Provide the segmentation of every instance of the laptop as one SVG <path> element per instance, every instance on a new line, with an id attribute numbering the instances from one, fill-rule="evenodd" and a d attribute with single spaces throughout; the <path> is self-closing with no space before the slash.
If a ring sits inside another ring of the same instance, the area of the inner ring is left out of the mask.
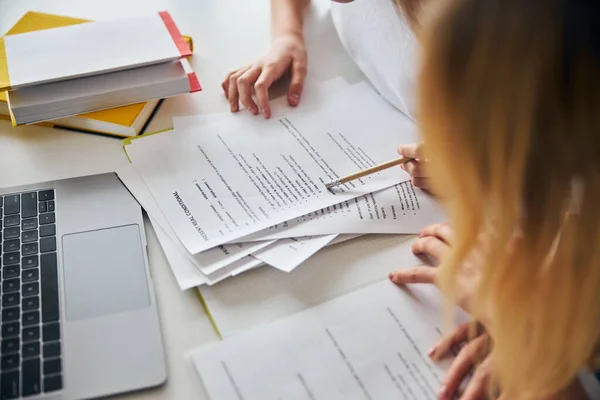
<path id="1" fill-rule="evenodd" d="M 79 399 L 105 396 L 158 386 L 167 381 L 165 358 L 155 296 L 146 253 L 146 241 L 141 208 L 115 174 L 110 173 L 5 189 L 0 189 L 1 246 L 0 251 L 1 362 L 0 399 L 30 398 L 41 399 Z"/>

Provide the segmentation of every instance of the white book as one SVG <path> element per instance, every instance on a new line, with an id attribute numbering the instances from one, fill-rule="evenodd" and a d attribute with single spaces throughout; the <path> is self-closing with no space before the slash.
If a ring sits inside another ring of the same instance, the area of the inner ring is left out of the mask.
<path id="1" fill-rule="evenodd" d="M 8 103 L 12 114 L 13 125 L 31 124 L 73 116 L 89 112 L 112 108 L 194 92 L 200 90 L 200 85 L 196 76 L 186 59 L 176 61 L 105 74 L 34 86 L 7 92 Z"/>
<path id="2" fill-rule="evenodd" d="M 190 56 L 191 52 L 168 12 L 161 12 L 147 16 L 94 22 L 7 36 L 1 39 L 0 56 L 0 73 L 0 90 L 23 88 L 29 86 L 96 75 L 173 61 Z"/>

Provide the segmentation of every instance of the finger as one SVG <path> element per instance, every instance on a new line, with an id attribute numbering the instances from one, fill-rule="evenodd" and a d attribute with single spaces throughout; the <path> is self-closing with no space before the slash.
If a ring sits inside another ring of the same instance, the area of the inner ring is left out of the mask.
<path id="1" fill-rule="evenodd" d="M 287 65 L 283 63 L 276 63 L 274 64 L 269 64 L 264 67 L 261 74 L 254 85 L 254 90 L 260 112 L 266 118 L 270 118 L 271 114 L 268 98 L 268 90 L 274 81 L 275 81 L 281 77 Z"/>
<path id="2" fill-rule="evenodd" d="M 397 150 L 398 154 L 404 157 L 411 158 L 420 158 L 421 156 L 421 146 L 418 144 L 405 144 L 398 146 Z"/>
<path id="3" fill-rule="evenodd" d="M 427 176 L 423 162 L 419 161 L 413 161 L 415 160 L 402 164 L 403 169 L 407 172 L 414 178 L 426 178 Z"/>
<path id="4" fill-rule="evenodd" d="M 428 225 L 424 230 L 420 233 L 419 238 L 430 236 L 435 237 L 441 240 L 447 244 L 451 246 L 454 235 L 453 229 L 446 223 L 442 223 L 438 224 Z"/>
<path id="5" fill-rule="evenodd" d="M 228 98 L 229 85 L 229 81 L 231 76 L 239 70 L 235 70 L 228 73 L 225 78 L 221 85 L 223 90 L 224 90 L 225 97 Z"/>
<path id="6" fill-rule="evenodd" d="M 449 400 L 453 398 L 462 382 L 467 376 L 481 357 L 487 347 L 487 335 L 481 335 L 463 347 L 451 365 L 442 382 L 438 395 L 440 400 Z"/>
<path id="7" fill-rule="evenodd" d="M 292 63 L 290 84 L 288 92 L 288 103 L 292 106 L 297 106 L 299 103 L 300 97 L 302 93 L 305 79 L 307 74 L 307 61 L 305 57 L 294 59 Z"/>
<path id="8" fill-rule="evenodd" d="M 437 269 L 435 268 L 423 266 L 419 266 L 406 269 L 400 269 L 389 274 L 389 279 L 393 282 L 397 284 L 418 283 L 435 284 L 436 277 L 437 273 Z"/>
<path id="9" fill-rule="evenodd" d="M 462 395 L 461 394 L 460 400 L 478 400 L 482 399 L 487 398 L 488 391 L 489 387 L 489 369 L 490 361 L 489 357 L 485 357 L 487 358 L 479 365 L 478 365 Z"/>
<path id="10" fill-rule="evenodd" d="M 229 81 L 228 94 L 228 98 L 230 105 L 230 112 L 237 112 L 239 109 L 239 96 L 237 84 L 237 79 L 244 73 L 245 73 L 248 68 L 243 68 L 230 75 Z"/>
<path id="11" fill-rule="evenodd" d="M 453 333 L 444 337 L 430 350 L 428 354 L 432 359 L 437 360 L 441 359 L 453 353 L 453 349 L 465 342 L 467 342 L 480 335 L 482 331 L 476 322 L 468 322 L 457 327 Z"/>
<path id="12" fill-rule="evenodd" d="M 436 237 L 432 236 L 427 236 L 422 238 L 418 238 L 412 245 L 412 250 L 413 254 L 418 255 L 425 255 L 433 258 L 438 261 L 440 261 L 446 255 L 450 248 L 449 245 L 444 242 Z"/>
<path id="13" fill-rule="evenodd" d="M 260 75 L 262 71 L 260 67 L 252 67 L 239 77 L 236 82 L 239 94 L 239 98 L 242 104 L 255 116 L 258 112 L 258 108 L 252 98 L 252 87 Z"/>

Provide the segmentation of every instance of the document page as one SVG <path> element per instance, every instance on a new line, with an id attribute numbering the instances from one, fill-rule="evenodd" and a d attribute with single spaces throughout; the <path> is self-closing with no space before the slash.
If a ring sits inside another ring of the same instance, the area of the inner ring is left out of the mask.
<path id="1" fill-rule="evenodd" d="M 337 235 L 329 235 L 309 236 L 305 237 L 280 239 L 276 242 L 260 250 L 253 252 L 252 256 L 275 268 L 285 272 L 290 272 L 321 249 L 325 247 L 335 239 Z"/>
<path id="2" fill-rule="evenodd" d="M 341 92 L 319 111 L 296 109 L 287 116 L 271 120 L 231 118 L 190 131 L 174 131 L 138 139 L 128 153 L 177 235 L 190 253 L 195 254 L 302 215 L 392 186 L 410 178 L 399 168 L 393 168 L 338 187 L 332 193 L 323 188 L 326 182 L 397 157 L 396 148 L 399 143 L 416 142 L 415 124 L 378 96 L 370 86 L 362 82 Z"/>
<path id="3" fill-rule="evenodd" d="M 401 289 L 389 281 L 384 281 L 267 325 L 250 330 L 219 343 L 192 352 L 193 362 L 211 399 L 241 399 L 245 400 L 286 399 L 340 400 L 427 399 L 435 400 L 444 372 L 451 360 L 433 363 L 426 353 L 443 335 L 442 326 L 444 321 L 442 297 L 433 286 L 413 286 Z M 469 320 L 464 313 L 456 312 L 457 322 Z"/>
<path id="4" fill-rule="evenodd" d="M 414 187 L 410 181 L 406 181 L 392 187 L 374 193 L 370 193 L 282 223 L 238 240 L 245 242 L 256 240 L 266 240 L 297 236 L 324 234 L 365 234 L 369 233 L 390 234 L 416 234 L 429 225 L 442 222 L 446 219 L 443 210 L 433 197 L 422 190 Z"/>
<path id="5" fill-rule="evenodd" d="M 214 284 L 230 276 L 230 271 L 226 267 L 275 242 L 273 241 L 258 242 L 245 244 L 225 244 L 196 255 L 191 255 L 183 246 L 172 230 L 137 171 L 132 165 L 126 165 L 117 170 L 117 175 L 148 214 L 156 231 L 157 236 L 168 258 L 175 261 L 181 258 L 175 256 L 175 251 L 188 258 L 197 269 L 199 273 L 193 273 L 189 267 L 189 263 L 169 262 L 182 290 L 203 284 Z M 169 243 L 166 239 L 170 239 Z"/>

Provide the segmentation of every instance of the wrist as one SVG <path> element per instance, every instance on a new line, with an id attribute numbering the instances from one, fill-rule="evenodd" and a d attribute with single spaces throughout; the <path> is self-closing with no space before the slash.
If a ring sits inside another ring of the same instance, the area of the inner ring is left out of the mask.
<path id="1" fill-rule="evenodd" d="M 303 42 L 304 42 L 304 38 L 303 33 L 301 25 L 300 27 L 286 27 L 282 29 L 273 29 L 272 39 L 274 40 L 278 39 L 282 37 L 292 37 Z"/>

